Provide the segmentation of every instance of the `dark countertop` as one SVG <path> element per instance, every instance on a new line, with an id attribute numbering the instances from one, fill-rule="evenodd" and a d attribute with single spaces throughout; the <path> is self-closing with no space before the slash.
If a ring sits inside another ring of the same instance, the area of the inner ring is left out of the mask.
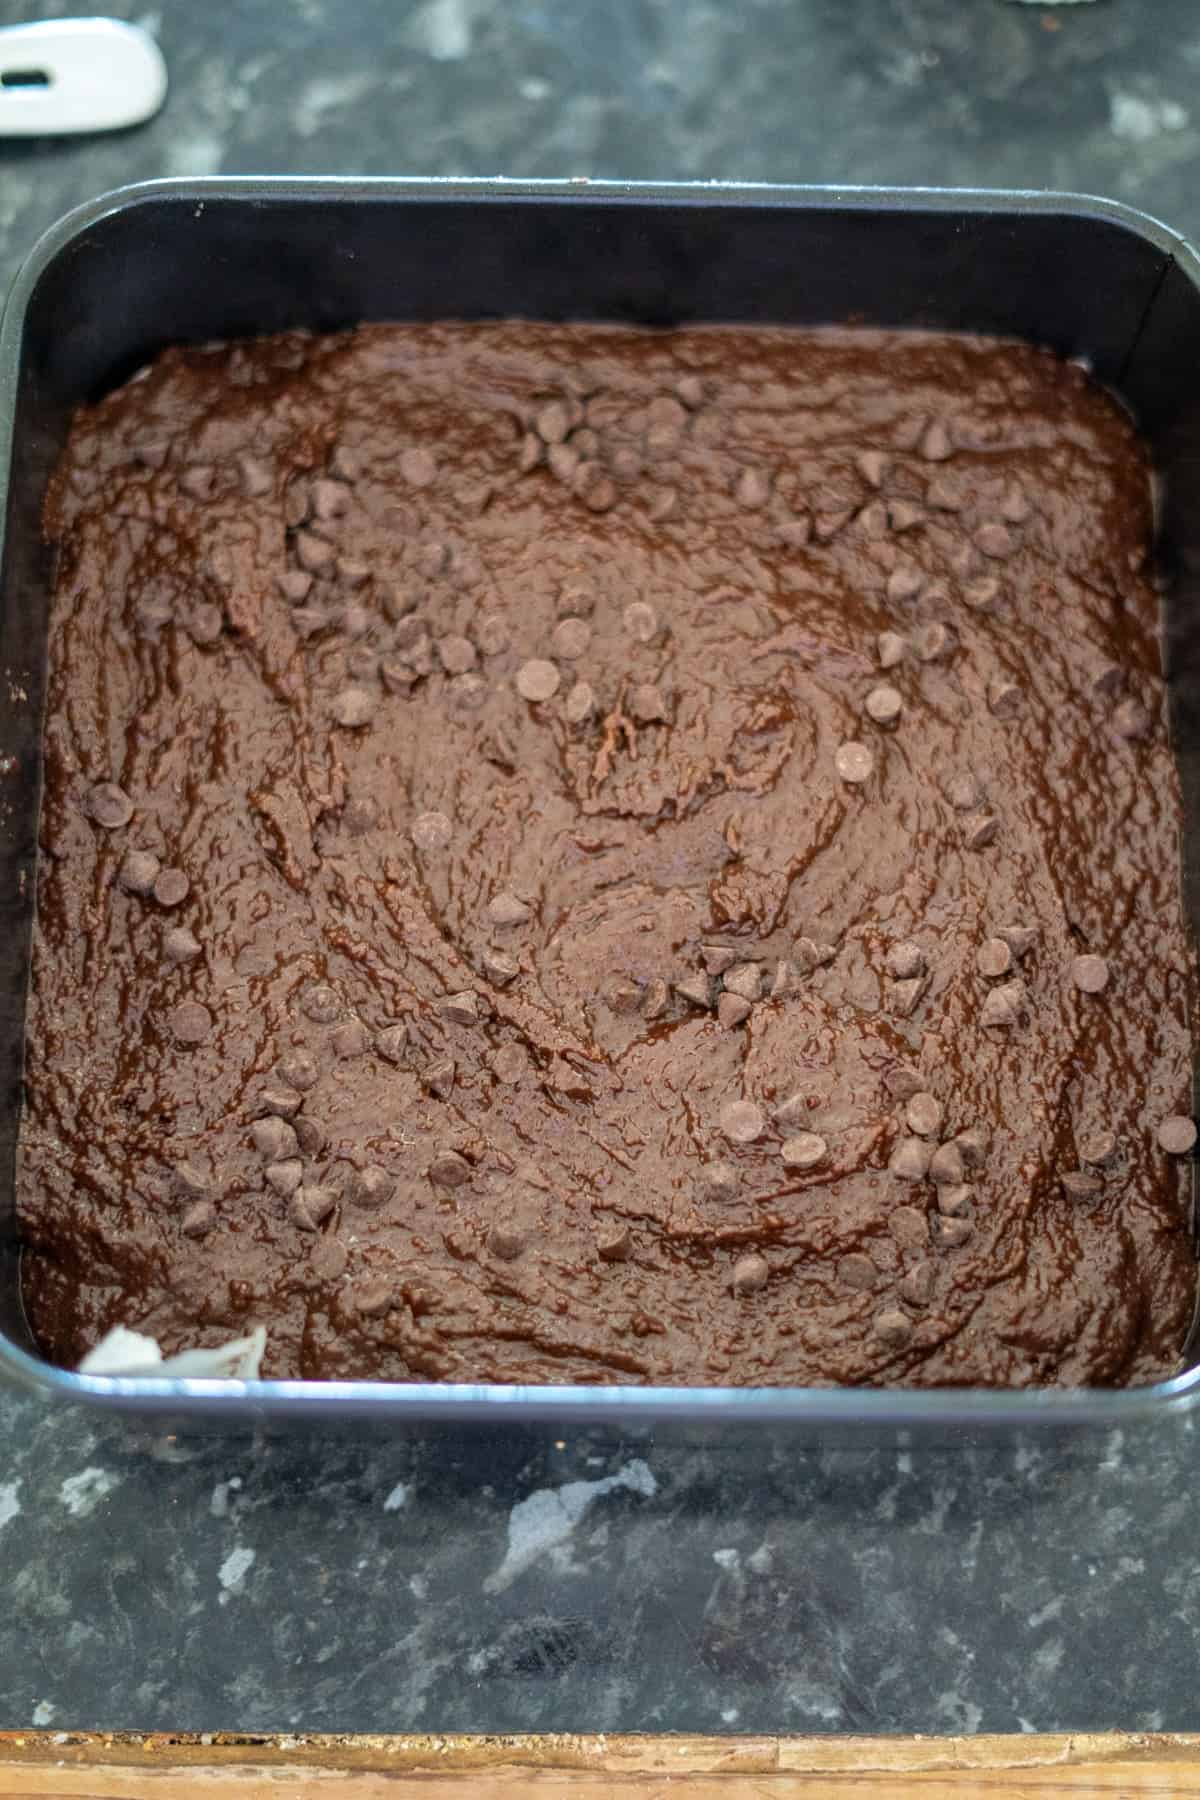
<path id="1" fill-rule="evenodd" d="M 1198 1450 L 1188 1418 L 1106 1438 L 928 1449 L 681 1447 L 493 1434 L 470 1441 L 399 1435 L 367 1445 L 323 1439 L 166 1441 L 1 1396 L 0 1539 L 7 1603 L 0 1618 L 0 1726 L 143 1729 L 929 1731 L 1198 1728 L 1191 1683 L 1200 1649 L 1200 1578 L 1184 1532 Z M 107 139 L 0 144 L 0 279 L 6 281 L 39 231 L 70 206 L 107 187 L 153 175 L 275 171 L 606 176 L 1053 186 L 1113 194 L 1199 236 L 1200 18 L 1191 0 L 1113 0 L 1053 10 L 989 0 L 757 0 L 722 10 L 707 0 L 564 0 L 515 8 L 489 0 L 314 0 L 110 4 L 158 30 L 174 84 L 164 113 L 147 127 Z M 0 7 L 0 23 L 85 10 L 74 0 Z"/>

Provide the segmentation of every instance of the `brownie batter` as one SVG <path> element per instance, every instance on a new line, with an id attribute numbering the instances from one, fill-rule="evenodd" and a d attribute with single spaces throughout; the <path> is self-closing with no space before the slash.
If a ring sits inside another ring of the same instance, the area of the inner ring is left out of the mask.
<path id="1" fill-rule="evenodd" d="M 1158 668 L 1148 463 L 1128 419 L 1079 370 L 1024 346 L 944 336 L 708 329 L 669 333 L 510 324 L 391 327 L 174 351 L 77 420 L 45 516 L 61 553 L 53 608 L 40 889 L 19 1181 L 29 1315 L 47 1355 L 73 1364 L 118 1320 L 154 1335 L 169 1353 L 267 1325 L 270 1376 L 670 1384 L 1107 1384 L 1151 1381 L 1176 1365 L 1192 1306 L 1188 1004 L 1196 990 L 1176 871 L 1180 808 Z"/>

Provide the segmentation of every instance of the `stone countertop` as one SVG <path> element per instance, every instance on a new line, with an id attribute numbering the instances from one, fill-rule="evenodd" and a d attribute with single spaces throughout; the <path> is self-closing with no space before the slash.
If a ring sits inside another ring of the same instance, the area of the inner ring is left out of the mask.
<path id="1" fill-rule="evenodd" d="M 0 1544 L 7 1603 L 0 1618 L 0 1727 L 390 1731 L 399 1730 L 989 1731 L 1198 1728 L 1192 1679 L 1200 1649 L 1200 1572 L 1187 1529 L 1198 1446 L 1186 1417 L 1123 1436 L 964 1448 L 708 1449 L 492 1432 L 469 1439 L 398 1434 L 369 1445 L 312 1437 L 169 1441 L 0 1395 Z M 162 41 L 173 82 L 165 111 L 146 127 L 104 139 L 0 143 L 0 282 L 6 282 L 39 232 L 67 208 L 103 189 L 148 176 L 256 172 L 559 175 L 1064 187 L 1121 197 L 1200 237 L 1200 17 L 1191 0 L 1113 0 L 1053 10 L 989 0 L 757 0 L 721 9 L 708 0 L 544 0 L 515 9 L 492 0 L 227 0 L 219 7 L 110 0 L 108 12 L 148 23 Z M 0 1 L 0 25 L 83 10 L 76 0 Z"/>

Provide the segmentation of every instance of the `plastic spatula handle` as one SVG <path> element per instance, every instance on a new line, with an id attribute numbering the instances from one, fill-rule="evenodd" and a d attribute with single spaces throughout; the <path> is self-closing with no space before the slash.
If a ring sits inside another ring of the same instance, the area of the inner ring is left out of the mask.
<path id="1" fill-rule="evenodd" d="M 167 72 L 160 49 L 145 30 L 116 20 L 96 18 L 50 21 L 0 28 L 0 137 L 46 135 L 107 131 L 132 126 L 152 116 L 162 104 L 167 88 Z"/>

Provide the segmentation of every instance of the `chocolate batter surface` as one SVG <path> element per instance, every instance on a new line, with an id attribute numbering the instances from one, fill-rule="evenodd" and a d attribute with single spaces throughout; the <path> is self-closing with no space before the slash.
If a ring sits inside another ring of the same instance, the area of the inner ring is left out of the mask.
<path id="1" fill-rule="evenodd" d="M 1147 460 L 1128 421 L 1078 370 L 1025 347 L 937 336 L 709 329 L 666 333 L 520 325 L 373 328 L 165 354 L 139 378 L 78 418 L 46 514 L 61 554 L 53 612 L 42 867 L 19 1178 L 28 1310 L 47 1354 L 72 1364 L 118 1320 L 154 1334 L 168 1352 L 267 1325 L 272 1376 L 675 1384 L 1113 1384 L 1152 1380 L 1177 1362 L 1194 1293 L 1185 1193 L 1193 961 L 1178 896 L 1179 801 L 1158 670 Z"/>

